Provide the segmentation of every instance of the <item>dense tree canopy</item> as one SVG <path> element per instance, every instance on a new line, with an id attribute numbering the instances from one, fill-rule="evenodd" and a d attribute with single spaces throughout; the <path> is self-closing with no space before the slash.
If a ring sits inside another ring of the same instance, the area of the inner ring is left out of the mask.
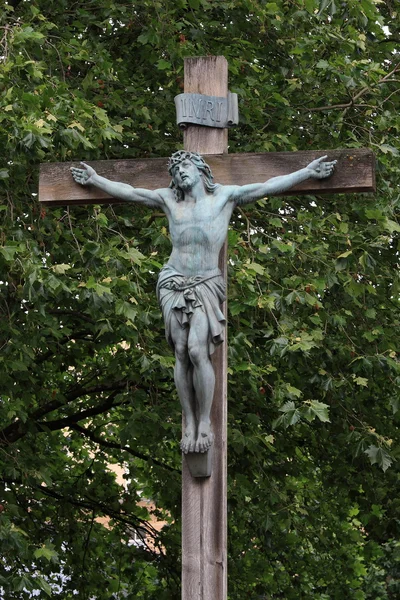
<path id="1" fill-rule="evenodd" d="M 400 133 L 400 13 L 396 0 L 137 0 L 37 0 L 0 2 L 0 210 L 1 214 L 0 267 L 0 474 L 0 589 L 7 600 L 28 598 L 33 589 L 39 597 L 166 600 L 180 597 L 180 408 L 172 381 L 173 358 L 164 338 L 161 315 L 154 294 L 156 278 L 170 248 L 165 218 L 132 205 L 42 209 L 37 197 L 40 162 L 167 156 L 183 144 L 175 123 L 173 98 L 183 87 L 183 57 L 223 53 L 230 63 L 230 90 L 239 94 L 241 125 L 230 133 L 230 152 L 371 147 L 377 154 L 378 194 L 267 199 L 235 214 L 229 234 L 229 599 L 387 600 L 399 597 L 399 442 L 400 366 L 399 361 Z M 139 499 L 151 497 L 156 506 L 155 517 L 168 523 L 158 534 Z M 124 464 L 126 486 L 118 485 L 109 464 Z"/>

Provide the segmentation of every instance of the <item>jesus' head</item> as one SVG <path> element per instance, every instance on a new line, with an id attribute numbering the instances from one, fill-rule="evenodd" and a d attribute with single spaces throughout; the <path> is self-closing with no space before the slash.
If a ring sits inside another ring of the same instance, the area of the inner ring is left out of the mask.
<path id="1" fill-rule="evenodd" d="M 168 170 L 172 178 L 170 186 L 174 191 L 178 202 L 184 200 L 184 193 L 191 190 L 200 177 L 207 192 L 211 193 L 216 189 L 217 185 L 213 183 L 213 178 L 211 170 L 200 154 L 181 150 L 174 153 L 171 157 L 168 164 Z"/>

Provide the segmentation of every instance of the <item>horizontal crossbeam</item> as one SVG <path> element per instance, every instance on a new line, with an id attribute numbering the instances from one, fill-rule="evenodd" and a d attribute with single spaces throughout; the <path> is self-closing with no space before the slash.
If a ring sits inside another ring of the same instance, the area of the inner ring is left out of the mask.
<path id="1" fill-rule="evenodd" d="M 310 179 L 284 193 L 286 195 L 365 192 L 372 192 L 376 191 L 375 180 L 375 161 L 373 152 L 369 149 L 342 149 L 339 150 L 284 152 L 258 154 L 246 153 L 211 155 L 203 157 L 211 167 L 215 183 L 242 185 L 252 183 L 261 183 L 275 176 L 287 174 L 307 166 L 312 160 L 326 154 L 328 160 L 338 160 L 335 172 L 329 179 L 321 180 Z M 84 187 L 74 182 L 70 170 L 70 166 L 80 166 L 75 162 L 67 163 L 45 163 L 41 165 L 39 187 L 39 200 L 46 205 L 72 205 L 122 203 L 94 187 Z M 129 184 L 135 187 L 150 189 L 168 187 L 170 180 L 167 169 L 168 158 L 157 158 L 153 159 L 140 159 L 89 161 L 98 174 L 112 180 Z"/>

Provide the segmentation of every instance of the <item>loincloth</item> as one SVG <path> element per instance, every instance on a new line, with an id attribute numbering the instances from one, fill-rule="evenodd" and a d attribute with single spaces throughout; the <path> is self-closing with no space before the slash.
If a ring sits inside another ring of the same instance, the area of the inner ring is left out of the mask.
<path id="1" fill-rule="evenodd" d="M 186 277 L 178 272 L 170 265 L 165 265 L 160 272 L 157 284 L 157 297 L 161 307 L 165 324 L 166 339 L 173 349 L 174 345 L 171 334 L 172 314 L 175 316 L 182 328 L 190 327 L 190 321 L 195 309 L 200 309 L 207 315 L 209 330 L 209 355 L 213 353 L 216 346 L 224 341 L 225 318 L 220 306 L 225 300 L 225 283 L 221 273 L 218 269 L 205 276 Z"/>

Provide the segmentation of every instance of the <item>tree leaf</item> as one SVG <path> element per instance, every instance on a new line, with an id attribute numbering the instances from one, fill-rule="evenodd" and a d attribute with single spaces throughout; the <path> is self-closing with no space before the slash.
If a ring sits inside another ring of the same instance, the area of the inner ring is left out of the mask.
<path id="1" fill-rule="evenodd" d="M 393 461 L 390 455 L 387 451 L 380 447 L 374 445 L 370 445 L 365 451 L 370 460 L 371 465 L 377 464 L 384 472 L 390 467 Z"/>
<path id="2" fill-rule="evenodd" d="M 71 269 L 71 265 L 65 264 L 64 263 L 60 264 L 52 265 L 51 268 L 56 274 L 65 274 L 66 271 L 70 269 Z"/>
<path id="3" fill-rule="evenodd" d="M 330 422 L 329 415 L 329 405 L 323 403 L 316 400 L 305 401 L 304 419 L 305 417 L 310 423 L 316 418 L 322 422 Z"/>

